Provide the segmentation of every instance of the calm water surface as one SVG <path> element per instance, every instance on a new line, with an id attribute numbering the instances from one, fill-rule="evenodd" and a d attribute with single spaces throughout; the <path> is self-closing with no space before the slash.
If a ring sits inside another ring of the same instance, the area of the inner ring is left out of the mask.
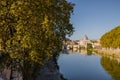
<path id="1" fill-rule="evenodd" d="M 60 71 L 67 80 L 114 80 L 108 72 L 106 71 L 105 70 L 102 66 L 101 63 L 101 56 L 97 55 L 88 55 L 75 52 L 73 52 L 69 54 L 63 54 L 62 52 L 58 59 L 58 63 L 60 70 Z"/>

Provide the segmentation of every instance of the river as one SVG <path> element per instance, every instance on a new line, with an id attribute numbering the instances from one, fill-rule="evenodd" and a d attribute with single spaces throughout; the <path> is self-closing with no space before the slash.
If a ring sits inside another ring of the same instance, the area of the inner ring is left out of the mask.
<path id="1" fill-rule="evenodd" d="M 120 64 L 116 63 L 116 61 L 113 61 L 107 57 L 92 53 L 90 54 L 89 52 L 89 54 L 86 52 L 76 52 L 72 51 L 74 52 L 70 52 L 64 53 L 62 51 L 58 59 L 58 63 L 60 72 L 62 73 L 64 78 L 66 78 L 66 80 L 120 80 Z"/>

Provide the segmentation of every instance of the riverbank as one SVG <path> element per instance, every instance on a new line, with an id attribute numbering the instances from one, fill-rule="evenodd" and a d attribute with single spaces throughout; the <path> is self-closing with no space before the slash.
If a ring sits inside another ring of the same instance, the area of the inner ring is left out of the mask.
<path id="1" fill-rule="evenodd" d="M 120 59 L 120 49 L 106 49 L 102 48 L 104 49 L 94 49 L 94 52 L 99 53 L 105 55 L 116 57 L 119 57 Z"/>
<path id="2" fill-rule="evenodd" d="M 58 68 L 57 62 L 54 62 L 57 60 L 51 59 L 50 60 L 46 62 L 42 69 L 41 68 L 40 75 L 35 79 L 38 80 L 65 80 L 62 75 L 59 71 L 59 66 Z M 10 80 L 12 78 L 14 80 L 22 80 L 22 78 L 18 72 L 16 71 L 13 72 L 10 68 L 4 68 L 0 69 L 1 70 L 3 71 L 0 71 L 0 80 Z"/>
<path id="3" fill-rule="evenodd" d="M 47 62 L 46 62 L 43 68 L 40 73 L 40 74 L 37 78 L 36 80 L 64 80 L 64 77 L 63 79 L 61 72 L 60 74 L 58 66 L 53 59 L 51 59 Z"/>

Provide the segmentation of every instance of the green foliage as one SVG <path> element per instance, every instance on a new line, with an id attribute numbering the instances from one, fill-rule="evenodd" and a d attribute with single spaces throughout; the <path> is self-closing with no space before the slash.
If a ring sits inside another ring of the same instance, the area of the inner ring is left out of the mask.
<path id="1" fill-rule="evenodd" d="M 87 46 L 87 55 L 91 55 L 93 50 L 92 44 L 90 43 L 88 43 Z"/>
<path id="2" fill-rule="evenodd" d="M 67 35 L 70 36 L 73 32 L 74 29 L 73 29 L 72 25 L 69 20 L 72 12 L 73 10 L 73 4 L 68 2 L 65 0 L 1 0 L 0 3 L 0 32 L 1 32 L 0 36 L 0 40 L 1 48 L 2 52 L 6 53 L 10 56 L 11 60 L 14 60 L 13 63 L 19 66 L 20 69 L 24 79 L 25 80 L 34 79 L 29 76 L 35 77 L 31 74 L 37 74 L 34 72 L 38 72 L 40 70 L 34 69 L 44 64 L 44 62 L 54 55 L 58 54 L 62 47 L 62 41 L 65 40 Z M 16 64 L 16 61 L 19 61 L 19 65 L 18 62 Z M 30 71 L 32 72 L 27 72 Z"/>
<path id="3" fill-rule="evenodd" d="M 100 42 L 101 40 L 101 45 L 104 47 L 108 48 L 112 47 L 110 48 L 120 48 L 120 26 L 117 27 L 106 33 L 101 37 Z"/>
<path id="4" fill-rule="evenodd" d="M 93 48 L 91 43 L 87 43 L 87 50 L 92 50 Z"/>

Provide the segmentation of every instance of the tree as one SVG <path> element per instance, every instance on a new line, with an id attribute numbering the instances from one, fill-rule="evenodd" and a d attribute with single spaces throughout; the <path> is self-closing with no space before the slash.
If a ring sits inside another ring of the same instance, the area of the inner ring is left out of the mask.
<path id="1" fill-rule="evenodd" d="M 108 48 L 120 48 L 120 26 L 116 27 L 110 31 L 106 33 L 101 37 L 100 41 L 102 46 Z"/>
<path id="2" fill-rule="evenodd" d="M 20 71 L 24 80 L 34 80 L 41 66 L 44 65 L 44 62 L 51 58 L 54 54 L 55 55 L 59 53 L 62 47 L 62 41 L 66 39 L 66 35 L 70 35 L 69 36 L 73 33 L 74 29 L 72 26 L 72 25 L 69 20 L 72 12 L 73 12 L 73 4 L 64 0 L 1 0 L 0 3 L 0 30 L 1 34 L 0 35 L 1 51 L 5 54 L 6 54 L 12 59 L 10 60 L 13 64 L 11 65 L 17 65 L 16 69 Z"/>

